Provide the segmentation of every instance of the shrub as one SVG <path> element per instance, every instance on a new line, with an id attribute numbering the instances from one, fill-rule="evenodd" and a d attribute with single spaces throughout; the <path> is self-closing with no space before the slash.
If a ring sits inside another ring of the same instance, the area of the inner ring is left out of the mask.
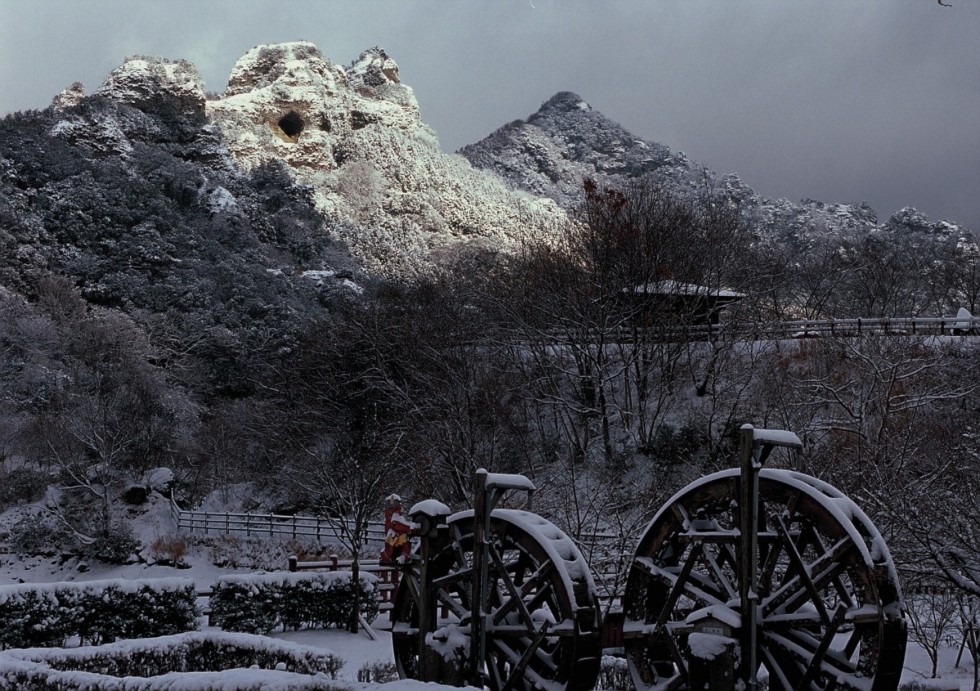
<path id="1" fill-rule="evenodd" d="M 44 555 L 51 555 L 57 553 L 66 540 L 66 530 L 51 517 L 43 514 L 30 514 L 19 519 L 11 528 L 7 537 L 7 541 L 12 550 L 20 554 L 29 555 L 39 554 Z"/>
<path id="2" fill-rule="evenodd" d="M 603 655 L 601 659 L 600 673 L 596 687 L 598 689 L 609 690 L 624 691 L 634 688 L 626 659 L 607 655 Z"/>
<path id="3" fill-rule="evenodd" d="M 214 585 L 209 603 L 211 608 L 209 623 L 227 631 L 236 631 L 252 633 L 267 633 L 273 630 L 279 621 L 277 612 L 278 605 L 271 588 L 259 588 L 247 581 L 231 582 L 223 578 Z"/>
<path id="4" fill-rule="evenodd" d="M 86 583 L 58 583 L 39 585 L 0 586 L 0 620 L 6 624 L 0 628 L 0 649 L 8 648 L 61 646 L 68 637 L 76 636 L 84 643 L 104 643 L 123 638 L 141 638 L 179 633 L 195 629 L 199 611 L 196 605 L 196 589 L 192 581 L 184 579 L 163 579 L 155 581 L 94 581 Z"/>
<path id="5" fill-rule="evenodd" d="M 159 563 L 166 565 L 171 565 L 176 566 L 184 564 L 184 558 L 188 551 L 188 546 L 187 542 L 183 537 L 171 535 L 157 537 L 150 543 L 150 553 L 153 559 Z"/>
<path id="6" fill-rule="evenodd" d="M 47 475 L 41 471 L 25 468 L 18 468 L 7 473 L 0 481 L 0 508 L 16 504 L 32 503 L 42 498 L 47 490 Z"/>
<path id="7" fill-rule="evenodd" d="M 365 663 L 357 672 L 357 681 L 363 683 L 369 683 L 380 684 L 399 680 L 399 675 L 395 663 L 388 661 L 376 661 Z"/>
<path id="8" fill-rule="evenodd" d="M 254 633 L 267 633 L 280 626 L 284 629 L 343 627 L 349 620 L 354 599 L 354 586 L 349 572 L 332 572 L 311 574 L 279 574 L 224 577 L 215 584 L 211 598 L 211 624 L 226 630 Z M 368 574 L 361 574 L 360 612 L 368 622 L 373 621 L 378 614 L 379 606 L 375 576 Z"/>
<path id="9" fill-rule="evenodd" d="M 201 689 L 227 688 L 250 689 L 282 688 L 303 689 L 343 689 L 334 682 L 344 662 L 331 652 L 317 648 L 243 634 L 191 632 L 172 636 L 69 650 L 24 650 L 10 651 L 0 659 L 0 688 L 37 689 L 139 689 L 162 688 Z M 225 674 L 218 677 L 207 674 L 239 669 L 243 677 L 233 678 Z M 308 677 L 285 676 L 284 672 L 294 675 L 317 675 Z M 171 669 L 193 674 L 175 674 Z"/>
<path id="10" fill-rule="evenodd" d="M 111 564 L 126 564 L 140 548 L 140 543 L 128 526 L 121 523 L 111 525 L 108 531 L 96 537 L 94 541 L 85 547 L 85 554 L 90 557 Z"/>

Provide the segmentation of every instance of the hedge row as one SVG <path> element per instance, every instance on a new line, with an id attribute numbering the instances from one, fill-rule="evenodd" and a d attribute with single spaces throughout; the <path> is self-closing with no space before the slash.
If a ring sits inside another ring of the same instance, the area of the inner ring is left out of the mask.
<path id="1" fill-rule="evenodd" d="M 82 644 L 101 644 L 121 639 L 142 638 L 180 633 L 196 629 L 199 612 L 196 603 L 196 588 L 190 579 L 160 579 L 156 580 L 128 581 L 123 580 L 0 586 L 0 649 L 31 647 L 62 647 L 70 637 L 77 637 Z"/>
<path id="2" fill-rule="evenodd" d="M 354 586 L 352 576 L 349 572 L 299 573 L 235 576 L 223 577 L 214 584 L 210 601 L 210 624 L 225 630 L 265 634 L 279 627 L 285 630 L 311 628 L 344 627 L 349 620 L 354 602 Z M 379 596 L 376 577 L 366 573 L 360 575 L 361 591 L 360 612 L 369 623 L 376 618 L 379 610 Z"/>
<path id="3" fill-rule="evenodd" d="M 50 690 L 98 689 L 102 691 L 150 691 L 179 688 L 194 691 L 221 689 L 343 689 L 347 687 L 334 681 L 343 665 L 343 660 L 322 649 L 245 634 L 191 632 L 172 636 L 120 642 L 103 646 L 56 650 L 29 649 L 0 653 L 0 689 Z"/>

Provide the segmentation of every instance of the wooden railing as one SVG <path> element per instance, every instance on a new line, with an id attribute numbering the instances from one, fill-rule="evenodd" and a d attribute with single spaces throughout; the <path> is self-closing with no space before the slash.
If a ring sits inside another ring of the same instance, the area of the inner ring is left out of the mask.
<path id="1" fill-rule="evenodd" d="M 247 536 L 270 536 L 279 535 L 294 538 L 304 537 L 346 545 L 352 532 L 350 521 L 328 517 L 256 513 L 214 512 L 182 509 L 171 494 L 170 501 L 171 515 L 178 528 L 182 530 L 221 534 L 243 533 Z M 371 521 L 364 532 L 362 547 L 380 552 L 385 533 L 383 522 Z"/>
<path id="2" fill-rule="evenodd" d="M 723 339 L 772 340 L 828 336 L 851 337 L 879 334 L 894 336 L 913 335 L 980 336 L 980 317 L 963 318 L 951 317 L 895 317 L 891 318 L 865 318 L 763 322 L 734 321 L 712 324 L 678 326 L 660 325 L 647 328 L 619 327 L 606 330 L 603 335 L 607 342 L 629 343 L 642 338 L 651 341 L 689 341 Z M 542 339 L 558 343 L 571 341 L 578 342 L 595 337 L 595 330 L 549 329 L 539 333 Z M 526 340 L 526 335 L 516 334 L 514 341 Z"/>
<path id="3" fill-rule="evenodd" d="M 381 565 L 376 561 L 370 561 L 360 560 L 358 566 L 360 571 L 374 574 L 378 579 L 378 589 L 380 596 L 379 610 L 383 612 L 390 612 L 393 606 L 394 594 L 398 586 L 400 571 L 393 566 Z M 300 561 L 294 556 L 289 558 L 287 567 L 290 572 L 309 570 L 318 571 L 350 571 L 353 563 L 351 560 L 340 560 L 336 555 L 332 555 L 328 560 L 308 561 Z"/>

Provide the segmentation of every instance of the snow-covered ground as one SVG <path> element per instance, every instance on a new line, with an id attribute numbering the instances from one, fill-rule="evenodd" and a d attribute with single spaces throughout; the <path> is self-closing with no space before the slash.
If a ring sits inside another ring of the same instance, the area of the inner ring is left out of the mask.
<path id="1" fill-rule="evenodd" d="M 21 557 L 15 554 L 0 552 L 0 585 L 112 579 L 145 579 L 181 577 L 193 579 L 200 591 L 207 590 L 221 575 L 254 572 L 255 569 L 227 566 L 221 567 L 213 565 L 214 547 L 193 545 L 184 559 L 188 568 L 177 568 L 155 564 L 137 563 L 125 565 L 106 565 L 70 557 Z M 385 629 L 389 620 L 383 612 L 373 626 L 374 639 L 366 631 L 355 635 L 337 630 L 305 630 L 273 633 L 274 638 L 331 651 L 346 661 L 339 678 L 358 687 L 358 672 L 367 667 L 382 667 L 393 662 L 390 635 Z M 956 668 L 957 647 L 944 649 L 940 659 L 938 680 L 928 679 L 930 667 L 928 656 L 917 646 L 910 642 L 906 657 L 903 684 L 920 683 L 927 688 L 946 689 L 972 689 L 972 672 L 967 651 L 963 655 L 962 666 Z M 170 517 L 167 500 L 156 494 L 141 513 L 133 517 L 134 528 L 145 545 L 160 536 L 173 534 L 176 530 Z M 413 682 L 395 682 L 385 685 L 386 691 L 419 691 L 423 686 Z M 16 509 L 0 515 L 0 535 L 7 530 L 22 509 Z M 242 552 L 233 561 L 247 563 L 251 557 L 243 552 L 256 549 L 254 544 L 235 543 Z M 275 555 L 284 549 L 280 543 L 269 543 L 264 551 L 266 555 Z M 424 685 L 426 691 L 438 691 L 439 685 Z M 286 564 L 283 558 L 280 569 L 285 570 Z M 202 628 L 207 629 L 206 622 L 202 622 Z"/>

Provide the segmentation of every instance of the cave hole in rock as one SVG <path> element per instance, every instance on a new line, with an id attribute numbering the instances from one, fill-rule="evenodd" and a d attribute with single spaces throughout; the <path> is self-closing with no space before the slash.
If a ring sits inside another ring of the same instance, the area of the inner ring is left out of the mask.
<path id="1" fill-rule="evenodd" d="M 294 111 L 290 111 L 279 120 L 277 124 L 286 135 L 291 138 L 296 138 L 304 130 L 304 124 L 302 118 Z"/>

